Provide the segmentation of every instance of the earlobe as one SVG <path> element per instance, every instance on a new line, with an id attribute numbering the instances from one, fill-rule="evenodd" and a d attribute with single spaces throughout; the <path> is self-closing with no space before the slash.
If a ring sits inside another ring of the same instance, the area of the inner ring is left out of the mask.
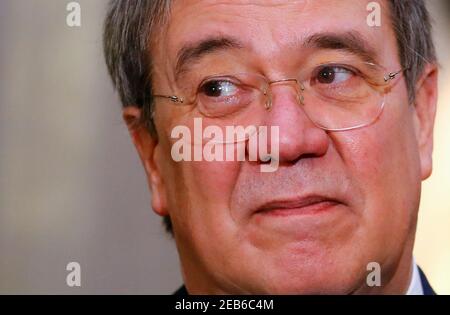
<path id="1" fill-rule="evenodd" d="M 415 130 L 419 151 L 420 157 L 421 175 L 423 181 L 430 176 L 432 172 L 433 132 L 436 112 L 437 98 L 437 84 L 438 70 L 436 65 L 432 64 L 427 64 L 424 70 L 421 78 L 416 85 L 416 96 L 414 104 L 415 108 Z"/>
<path id="2" fill-rule="evenodd" d="M 164 191 L 164 185 L 158 164 L 155 158 L 158 144 L 157 140 L 154 138 L 146 128 L 141 125 L 141 116 L 142 112 L 140 108 L 133 106 L 128 106 L 123 109 L 123 118 L 128 128 L 131 137 L 146 172 L 149 188 L 152 194 L 152 209 L 158 214 L 162 216 L 168 215 L 165 204 Z"/>

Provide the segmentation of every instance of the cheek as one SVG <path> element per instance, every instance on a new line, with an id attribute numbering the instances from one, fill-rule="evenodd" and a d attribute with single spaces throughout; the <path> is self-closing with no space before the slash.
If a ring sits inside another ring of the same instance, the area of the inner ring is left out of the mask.
<path id="1" fill-rule="evenodd" d="M 392 193 L 399 193 L 405 189 L 402 184 L 417 184 L 420 171 L 419 154 L 413 124 L 413 108 L 407 104 L 406 95 L 391 93 L 391 97 L 385 107 L 384 111 L 377 122 L 368 127 L 336 135 L 336 143 L 346 163 L 350 165 L 350 169 L 357 174 L 356 179 L 373 186 L 372 189 L 376 191 L 386 191 L 391 188 L 396 188 Z"/>
<path id="2" fill-rule="evenodd" d="M 163 112 L 161 111 L 158 116 L 160 125 L 170 126 L 165 129 L 159 131 L 160 136 L 161 163 L 163 166 L 163 175 L 166 193 L 170 208 L 175 212 L 177 207 L 181 209 L 190 204 L 190 205 L 205 209 L 212 203 L 216 205 L 227 203 L 241 164 L 235 162 L 207 161 L 202 153 L 204 149 L 196 150 L 195 146 L 187 144 L 184 148 L 190 148 L 190 159 L 195 160 L 196 155 L 194 151 L 200 152 L 202 161 L 183 161 L 176 162 L 172 156 L 172 147 L 177 153 L 180 146 L 173 146 L 186 136 L 190 142 L 191 137 L 195 137 L 195 130 L 189 134 L 177 134 L 172 139 L 172 132 L 175 127 L 186 126 L 190 130 L 194 130 L 193 120 L 185 117 L 178 117 L 174 118 L 169 108 Z"/>
<path id="3" fill-rule="evenodd" d="M 203 230 L 213 227 L 215 230 L 220 222 L 231 222 L 229 207 L 230 199 L 240 167 L 240 162 L 196 161 L 186 161 L 176 162 L 171 158 L 169 145 L 166 150 L 168 157 L 165 162 L 165 182 L 169 211 L 174 221 L 174 226 L 178 221 L 180 229 L 192 229 L 195 224 L 201 223 Z"/>
<path id="4" fill-rule="evenodd" d="M 183 176 L 190 194 L 192 198 L 191 202 L 206 209 L 210 205 L 214 204 L 214 206 L 228 206 L 231 195 L 239 172 L 240 166 L 240 162 L 215 162 L 202 161 L 200 162 L 187 162 L 179 163 L 178 167 Z"/>
<path id="5" fill-rule="evenodd" d="M 373 125 L 362 129 L 335 135 L 334 142 L 350 174 L 357 186 L 361 188 L 362 195 L 358 202 L 359 211 L 362 213 L 367 230 L 372 232 L 373 237 L 382 238 L 393 233 L 406 233 L 412 225 L 412 220 L 417 212 L 420 196 L 420 166 L 417 147 L 414 136 L 409 109 L 405 107 L 398 107 L 398 110 L 392 109 L 384 113 L 380 120 Z"/>
<path id="6" fill-rule="evenodd" d="M 229 261 L 228 253 L 234 250 L 238 244 L 235 240 L 238 233 L 238 227 L 230 211 L 230 199 L 241 164 L 237 162 L 204 162 L 187 162 L 175 163 L 174 167 L 175 171 L 171 181 L 176 188 L 172 196 L 173 203 L 171 210 L 177 242 L 182 250 L 196 261 L 208 262 L 208 264 L 218 265 L 217 269 L 222 270 L 226 267 L 221 265 Z M 215 269 L 208 272 L 216 272 Z"/>

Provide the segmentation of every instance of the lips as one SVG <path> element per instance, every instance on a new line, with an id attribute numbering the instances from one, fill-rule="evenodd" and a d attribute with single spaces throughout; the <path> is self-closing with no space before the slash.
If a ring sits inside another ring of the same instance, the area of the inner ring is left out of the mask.
<path id="1" fill-rule="evenodd" d="M 255 211 L 255 214 L 272 215 L 279 215 L 283 216 L 288 215 L 298 215 L 313 214 L 325 211 L 330 209 L 335 206 L 343 203 L 336 199 L 322 196 L 314 195 L 300 198 L 286 199 L 278 200 L 274 200 L 266 203 L 260 207 Z"/>

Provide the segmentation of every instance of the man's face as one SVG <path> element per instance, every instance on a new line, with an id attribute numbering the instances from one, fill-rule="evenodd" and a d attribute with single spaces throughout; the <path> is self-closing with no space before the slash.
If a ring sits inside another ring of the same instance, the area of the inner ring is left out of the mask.
<path id="1" fill-rule="evenodd" d="M 419 204 L 421 179 L 429 175 L 430 167 L 418 142 L 420 131 L 415 107 L 408 105 L 406 85 L 400 76 L 387 95 L 383 112 L 372 125 L 359 129 L 334 132 L 322 130 L 308 119 L 289 85 L 272 86 L 273 105 L 263 121 L 268 126 L 279 126 L 279 168 L 273 173 L 260 172 L 260 162 L 238 161 L 220 162 L 216 161 L 176 162 L 171 158 L 171 148 L 176 139 L 171 138 L 171 130 L 178 125 L 192 125 L 191 111 L 162 101 L 156 105 L 155 120 L 158 136 L 153 155 L 158 180 L 153 191 L 153 208 L 160 214 L 169 214 L 172 221 L 186 285 L 192 293 L 347 293 L 364 290 L 368 262 L 376 262 L 381 265 L 383 286 L 395 277 L 398 266 L 406 267 L 404 278 L 408 276 L 417 212 Z M 175 73 L 178 54 L 181 48 L 207 38 L 224 36 L 235 38 L 244 45 L 239 48 L 223 48 L 212 51 L 188 65 L 183 78 L 203 77 L 221 73 L 259 73 L 272 80 L 293 77 L 307 61 L 324 62 L 350 52 L 331 47 L 306 47 L 303 41 L 311 36 L 357 34 L 367 48 L 371 46 L 374 59 L 391 73 L 401 69 L 395 37 L 388 16 L 388 6 L 383 2 L 381 27 L 370 27 L 367 22 L 367 1 L 342 0 L 336 1 L 175 1 L 165 35 L 160 37 L 152 52 L 154 63 L 153 75 L 154 91 L 163 94 L 176 94 L 180 89 Z"/>

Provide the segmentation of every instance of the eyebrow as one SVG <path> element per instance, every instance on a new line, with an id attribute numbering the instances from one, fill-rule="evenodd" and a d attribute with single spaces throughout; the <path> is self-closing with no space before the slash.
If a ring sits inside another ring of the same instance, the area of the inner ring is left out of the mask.
<path id="1" fill-rule="evenodd" d="M 303 47 L 307 48 L 309 47 L 323 49 L 339 50 L 346 51 L 363 59 L 365 62 L 376 63 L 377 55 L 374 48 L 370 46 L 368 42 L 363 38 L 361 34 L 355 31 L 348 31 L 350 32 L 338 33 L 319 33 L 311 35 L 304 40 Z"/>
<path id="2" fill-rule="evenodd" d="M 375 51 L 363 37 L 356 30 L 342 33 L 332 33 L 330 32 L 313 34 L 307 37 L 300 45 L 304 48 L 328 49 L 335 50 L 342 50 L 358 56 L 367 62 L 376 63 L 376 55 Z M 225 50 L 237 49 L 241 49 L 245 47 L 243 43 L 237 39 L 229 36 L 212 36 L 195 42 L 191 42 L 184 45 L 177 54 L 175 72 L 175 78 L 178 79 L 181 74 L 188 70 L 190 65 L 198 61 L 203 57 L 212 53 Z"/>
<path id="3" fill-rule="evenodd" d="M 224 36 L 218 37 L 210 37 L 193 43 L 189 43 L 183 46 L 179 51 L 177 55 L 175 71 L 176 78 L 188 69 L 188 65 L 194 63 L 199 60 L 206 55 L 215 52 L 222 50 L 236 49 L 240 49 L 245 46 L 237 39 L 232 37 Z"/>

